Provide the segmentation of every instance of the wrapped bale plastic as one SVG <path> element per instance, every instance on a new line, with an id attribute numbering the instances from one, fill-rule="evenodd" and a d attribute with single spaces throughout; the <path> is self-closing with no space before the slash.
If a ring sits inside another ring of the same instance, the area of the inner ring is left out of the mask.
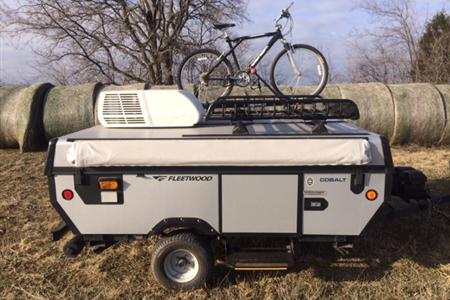
<path id="1" fill-rule="evenodd" d="M 385 85 L 380 83 L 366 83 L 364 84 L 353 84 L 339 85 L 342 98 L 353 100 L 358 106 L 360 113 L 360 120 L 355 122 L 356 125 L 384 136 L 391 140 L 394 130 L 394 106 L 391 93 Z"/>
<path id="2" fill-rule="evenodd" d="M 5 148 L 14 148 L 19 147 L 22 152 L 36 151 L 42 149 L 46 146 L 46 141 L 44 133 L 42 121 L 43 111 L 43 103 L 48 91 L 54 86 L 48 83 L 42 83 L 23 88 L 1 88 L 0 95 L 0 147 Z"/>
<path id="3" fill-rule="evenodd" d="M 436 87 L 442 95 L 445 106 L 446 125 L 443 133 L 441 138 L 439 142 L 439 144 L 446 145 L 450 145 L 450 85 L 437 85 Z"/>
<path id="4" fill-rule="evenodd" d="M 95 100 L 102 85 L 98 83 L 91 83 L 77 86 L 62 86 L 56 87 L 50 91 L 44 105 L 44 128 L 47 139 L 57 137 L 93 126 L 95 123 Z"/>
<path id="5" fill-rule="evenodd" d="M 395 118 L 394 134 L 391 142 L 395 144 L 401 144 L 412 143 L 422 145 L 435 145 L 441 140 L 445 125 L 445 115 L 444 104 L 441 96 L 437 89 L 432 84 L 404 84 L 400 85 L 389 85 L 394 100 Z"/>
<path id="6" fill-rule="evenodd" d="M 135 84 L 125 85 L 121 86 L 117 85 L 107 85 L 102 87 L 101 91 L 115 91 L 142 90 L 146 90 L 150 88 L 150 85 L 147 83 L 137 83 Z M 100 125 L 100 123 L 98 119 L 98 99 L 96 99 L 95 102 L 95 125 Z"/>

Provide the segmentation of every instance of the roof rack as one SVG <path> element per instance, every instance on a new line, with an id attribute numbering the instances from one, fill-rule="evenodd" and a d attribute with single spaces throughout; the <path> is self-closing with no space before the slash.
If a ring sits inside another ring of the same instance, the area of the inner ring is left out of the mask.
<path id="1" fill-rule="evenodd" d="M 356 120 L 360 118 L 358 107 L 353 101 L 345 99 L 324 99 L 317 97 L 299 95 L 286 97 L 272 96 L 235 96 L 221 97 L 210 104 L 205 115 L 205 121 L 212 120 L 227 120 L 239 122 L 244 121 L 279 119 L 299 119 L 313 121 L 325 121 L 331 119 L 347 119 Z"/>

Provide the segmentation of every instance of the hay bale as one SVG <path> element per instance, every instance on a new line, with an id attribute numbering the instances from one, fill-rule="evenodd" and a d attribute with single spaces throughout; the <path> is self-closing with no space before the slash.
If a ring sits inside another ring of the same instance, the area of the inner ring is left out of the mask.
<path id="1" fill-rule="evenodd" d="M 113 91 L 132 90 L 145 90 L 150 89 L 150 85 L 147 83 L 135 83 L 137 84 L 123 85 L 107 85 L 102 88 L 102 91 Z"/>
<path id="2" fill-rule="evenodd" d="M 403 84 L 401 85 L 389 85 L 394 100 L 395 118 L 394 134 L 391 142 L 395 144 L 400 144 L 413 143 L 421 145 L 432 145 L 436 144 L 440 141 L 445 125 L 445 115 L 444 106 L 441 95 L 433 85 L 429 84 Z"/>
<path id="3" fill-rule="evenodd" d="M 46 146 L 42 122 L 42 111 L 44 99 L 48 91 L 54 86 L 48 83 L 43 83 L 24 88 L 2 88 L 0 94 L 0 108 L 1 112 L 0 117 L 0 147 L 5 148 L 12 148 L 19 147 L 22 152 L 26 152 L 40 150 Z"/>
<path id="4" fill-rule="evenodd" d="M 53 89 L 49 93 L 44 105 L 44 124 L 45 134 L 48 139 L 60 136 L 93 126 L 95 123 L 95 100 L 102 85 L 98 83 L 92 83 L 76 86 L 60 86 Z"/>
<path id="5" fill-rule="evenodd" d="M 178 89 L 178 86 L 176 85 L 155 85 L 150 87 L 152 88 L 150 89 L 160 89 L 164 90 L 173 89 Z"/>
<path id="6" fill-rule="evenodd" d="M 320 95 L 322 97 L 326 99 L 341 99 L 343 98 L 339 87 L 338 85 L 327 85 Z"/>
<path id="7" fill-rule="evenodd" d="M 13 100 L 16 94 L 20 92 L 23 87 L 2 87 L 0 90 L 0 148 L 11 148 L 19 146 L 15 137 L 15 117 L 16 105 Z"/>
<path id="8" fill-rule="evenodd" d="M 150 85 L 147 83 L 137 83 L 135 84 L 125 85 L 121 86 L 117 85 L 107 85 L 102 87 L 101 91 L 119 91 L 140 90 L 146 90 L 150 88 Z M 98 119 L 98 104 L 99 102 L 97 98 L 95 101 L 95 125 L 100 125 L 100 123 Z"/>
<path id="9" fill-rule="evenodd" d="M 446 125 L 440 140 L 438 144 L 445 145 L 450 145 L 450 85 L 437 85 L 436 87 L 441 94 L 444 102 L 445 110 L 446 121 Z"/>
<path id="10" fill-rule="evenodd" d="M 363 84 L 351 84 L 339 85 L 342 98 L 353 100 L 358 106 L 360 113 L 360 120 L 355 122 L 356 125 L 384 136 L 391 140 L 394 130 L 394 109 L 392 96 L 388 88 L 384 84 L 378 83 L 367 83 Z"/>

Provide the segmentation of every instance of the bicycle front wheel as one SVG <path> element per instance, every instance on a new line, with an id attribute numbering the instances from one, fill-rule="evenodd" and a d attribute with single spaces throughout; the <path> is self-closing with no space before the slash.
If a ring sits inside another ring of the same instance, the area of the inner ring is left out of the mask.
<path id="1" fill-rule="evenodd" d="M 298 44 L 293 46 L 288 50 L 283 50 L 275 59 L 272 65 L 271 72 L 271 83 L 274 89 L 279 93 L 286 96 L 295 95 L 309 95 L 316 96 L 320 94 L 326 86 L 328 79 L 328 65 L 323 55 L 318 50 L 311 46 Z"/>
<path id="2" fill-rule="evenodd" d="M 189 91 L 203 103 L 215 101 L 219 97 L 228 96 L 231 91 L 232 87 L 231 77 L 233 72 L 230 62 L 226 59 L 220 60 L 221 55 L 218 51 L 211 49 L 203 49 L 196 51 L 187 57 L 186 57 L 178 71 L 177 82 L 179 88 Z"/>

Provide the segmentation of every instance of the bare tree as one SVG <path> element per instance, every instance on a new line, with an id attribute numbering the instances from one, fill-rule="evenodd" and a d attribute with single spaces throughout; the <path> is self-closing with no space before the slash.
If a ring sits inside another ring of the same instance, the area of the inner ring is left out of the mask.
<path id="1" fill-rule="evenodd" d="M 208 29 L 215 22 L 243 19 L 247 0 L 141 0 L 137 1 L 125 0 L 35 0 L 22 1 L 18 0 L 15 8 L 8 7 L 3 1 L 1 8 L 1 19 L 9 25 L 10 33 L 31 33 L 36 37 L 33 41 L 34 49 L 39 56 L 48 73 L 63 83 L 73 83 L 94 80 L 117 84 L 133 82 L 148 82 L 152 84 L 173 84 L 173 66 L 179 54 L 184 53 L 194 45 L 202 45 L 214 43 L 217 38 Z"/>
<path id="2" fill-rule="evenodd" d="M 420 78 L 420 74 L 417 61 L 418 53 L 419 27 L 416 20 L 415 4 L 414 0 L 362 0 L 358 2 L 357 8 L 366 12 L 373 20 L 377 25 L 374 29 L 357 33 L 355 41 L 352 46 L 352 54 L 349 58 L 349 75 L 352 80 L 361 81 L 379 81 L 387 83 L 398 82 L 418 81 Z"/>
<path id="3" fill-rule="evenodd" d="M 403 83 L 410 82 L 410 63 L 408 59 L 404 57 L 404 53 L 398 51 L 399 49 L 388 47 L 382 43 L 374 42 L 367 42 L 370 46 L 353 43 L 351 55 L 348 61 L 348 78 L 350 82 L 372 82 L 395 83 Z"/>

